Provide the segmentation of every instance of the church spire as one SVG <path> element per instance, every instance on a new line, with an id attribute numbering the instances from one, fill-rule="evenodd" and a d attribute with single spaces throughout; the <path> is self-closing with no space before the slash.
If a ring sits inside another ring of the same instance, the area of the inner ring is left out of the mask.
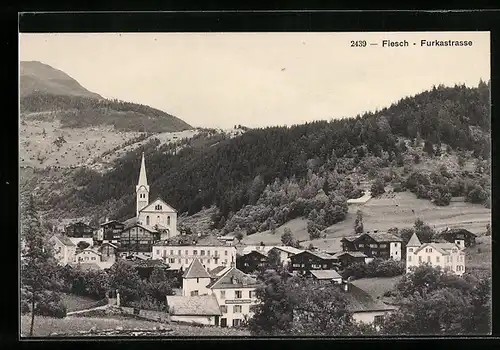
<path id="1" fill-rule="evenodd" d="M 145 164 L 144 151 L 142 154 L 141 166 L 140 171 L 138 184 L 137 186 L 145 186 L 149 185 L 147 183 L 146 171 Z"/>

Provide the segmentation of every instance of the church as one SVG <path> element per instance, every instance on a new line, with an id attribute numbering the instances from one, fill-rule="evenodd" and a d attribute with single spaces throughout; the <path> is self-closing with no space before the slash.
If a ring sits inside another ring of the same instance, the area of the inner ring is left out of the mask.
<path id="1" fill-rule="evenodd" d="M 135 190 L 136 194 L 136 215 L 135 217 L 125 221 L 126 227 L 124 231 L 131 229 L 144 230 L 150 233 L 161 233 L 161 240 L 173 237 L 177 235 L 177 211 L 159 197 L 150 202 L 149 200 L 150 188 L 148 184 L 146 172 L 144 153 L 142 153 L 142 157 L 138 183 Z"/>

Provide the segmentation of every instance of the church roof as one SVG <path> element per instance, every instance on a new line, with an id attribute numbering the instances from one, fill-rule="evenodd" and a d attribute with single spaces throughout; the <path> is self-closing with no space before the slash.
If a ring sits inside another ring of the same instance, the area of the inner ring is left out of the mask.
<path id="1" fill-rule="evenodd" d="M 407 242 L 407 246 L 412 247 L 417 247 L 421 246 L 421 243 L 418 238 L 416 234 L 417 233 L 413 233 L 413 234 L 410 239 L 408 243 Z"/>
<path id="2" fill-rule="evenodd" d="M 147 181 L 145 163 L 144 153 L 143 151 L 142 156 L 141 165 L 138 183 L 137 187 L 138 186 L 147 186 Z"/>
<path id="3" fill-rule="evenodd" d="M 212 277 L 210 275 L 205 268 L 204 268 L 199 259 L 194 259 L 193 261 L 186 271 L 183 276 L 183 278 L 208 278 Z"/>

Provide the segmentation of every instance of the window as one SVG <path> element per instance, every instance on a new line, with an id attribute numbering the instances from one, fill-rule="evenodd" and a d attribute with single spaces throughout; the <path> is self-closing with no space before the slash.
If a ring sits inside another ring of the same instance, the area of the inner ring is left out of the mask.
<path id="1" fill-rule="evenodd" d="M 237 327 L 241 325 L 241 320 L 239 319 L 233 319 L 233 327 Z"/>
<path id="2" fill-rule="evenodd" d="M 225 291 L 221 291 L 220 294 L 221 299 L 225 299 Z"/>
<path id="3" fill-rule="evenodd" d="M 398 252 L 396 250 L 395 255 L 398 255 Z"/>
<path id="4" fill-rule="evenodd" d="M 199 283 L 199 278 L 197 278 L 197 283 Z"/>
<path id="5" fill-rule="evenodd" d="M 411 262 L 411 255 L 408 255 L 408 261 Z"/>
<path id="6" fill-rule="evenodd" d="M 156 252 L 157 255 L 160 255 L 160 250 L 157 249 Z"/>
<path id="7" fill-rule="evenodd" d="M 185 250 L 185 255 L 188 255 L 188 250 Z"/>
<path id="8" fill-rule="evenodd" d="M 418 260 L 420 264 L 422 261 L 422 256 L 417 257 L 420 258 Z"/>
<path id="9" fill-rule="evenodd" d="M 190 295 L 193 296 L 198 296 L 198 290 L 193 290 L 195 291 L 191 291 Z"/>
<path id="10" fill-rule="evenodd" d="M 293 267 L 298 267 L 296 268 L 300 267 L 300 264 L 293 264 Z"/>
<path id="11" fill-rule="evenodd" d="M 431 261 L 431 257 L 429 256 L 427 256 L 427 262 L 430 263 Z"/>
<path id="12" fill-rule="evenodd" d="M 249 291 L 249 298 L 251 299 L 253 296 L 253 292 L 251 291 Z"/>
<path id="13" fill-rule="evenodd" d="M 324 264 L 323 267 L 325 270 L 327 268 L 327 264 Z"/>
<path id="14" fill-rule="evenodd" d="M 210 250 L 207 250 L 207 255 L 210 256 Z"/>
<path id="15" fill-rule="evenodd" d="M 229 255 L 228 254 L 228 251 L 226 249 L 225 251 L 225 256 Z"/>
<path id="16" fill-rule="evenodd" d="M 377 323 L 382 321 L 383 317 L 382 315 L 376 315 L 378 316 L 374 316 L 374 322 Z"/>
<path id="17" fill-rule="evenodd" d="M 193 256 L 194 254 L 196 257 L 197 254 L 197 250 L 194 250 L 193 252 Z"/>
<path id="18" fill-rule="evenodd" d="M 170 250 L 170 255 L 174 255 L 174 250 Z"/>
<path id="19" fill-rule="evenodd" d="M 242 306 L 240 305 L 234 305 L 233 308 L 233 313 L 241 313 L 242 311 Z"/>
<path id="20" fill-rule="evenodd" d="M 169 258 L 169 263 L 175 263 L 175 259 L 173 258 Z"/>
<path id="21" fill-rule="evenodd" d="M 438 256 L 436 256 L 436 262 L 439 263 L 440 261 L 440 257 Z"/>
<path id="22" fill-rule="evenodd" d="M 160 216 L 157 216 L 157 223 L 160 223 Z"/>
<path id="23" fill-rule="evenodd" d="M 387 244 L 380 244 L 380 246 L 378 247 L 382 248 L 386 248 L 387 246 Z"/>
<path id="24" fill-rule="evenodd" d="M 410 248 L 409 247 L 408 252 L 412 253 L 410 252 L 413 252 L 413 248 Z"/>
<path id="25" fill-rule="evenodd" d="M 185 259 L 185 264 L 189 264 L 189 263 L 188 259 Z"/>
<path id="26" fill-rule="evenodd" d="M 200 250 L 200 255 L 203 256 L 205 255 L 205 251 L 204 250 Z"/>
<path id="27" fill-rule="evenodd" d="M 358 247 L 360 248 L 364 247 L 364 244 L 359 244 Z"/>
<path id="28" fill-rule="evenodd" d="M 180 256 L 182 254 L 180 249 L 179 251 L 178 249 L 178 255 Z"/>
<path id="29" fill-rule="evenodd" d="M 148 215 L 146 218 L 146 225 L 150 225 L 150 219 Z"/>
<path id="30" fill-rule="evenodd" d="M 155 210 L 162 210 L 162 205 L 159 205 L 159 204 L 155 206 Z"/>
<path id="31" fill-rule="evenodd" d="M 242 291 L 236 290 L 235 293 L 235 298 L 237 299 L 241 299 L 242 297 Z"/>
<path id="32" fill-rule="evenodd" d="M 376 248 L 379 246 L 376 244 L 370 244 L 370 246 L 369 244 L 370 248 Z"/>
<path id="33" fill-rule="evenodd" d="M 211 259 L 207 259 L 207 263 L 210 264 L 211 263 Z"/>
<path id="34" fill-rule="evenodd" d="M 178 264 L 181 264 L 181 259 L 178 259 Z"/>
<path id="35" fill-rule="evenodd" d="M 85 257 L 85 261 L 88 261 L 90 259 L 87 257 Z"/>
<path id="36" fill-rule="evenodd" d="M 224 262 L 224 264 L 227 264 L 228 260 L 229 259 L 225 259 Z"/>
<path id="37" fill-rule="evenodd" d="M 97 259 L 94 257 L 92 257 L 91 260 L 95 261 Z"/>
<path id="38" fill-rule="evenodd" d="M 167 225 L 170 225 L 170 216 L 167 216 Z"/>
<path id="39" fill-rule="evenodd" d="M 227 313 L 227 307 L 226 305 L 222 305 L 221 307 L 220 305 L 220 309 L 221 313 Z"/>

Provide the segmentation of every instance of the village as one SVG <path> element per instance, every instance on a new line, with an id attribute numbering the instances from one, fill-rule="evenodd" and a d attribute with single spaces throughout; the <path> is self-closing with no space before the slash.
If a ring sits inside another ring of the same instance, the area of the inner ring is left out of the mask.
<path id="1" fill-rule="evenodd" d="M 159 197 L 150 202 L 145 159 L 143 154 L 136 189 L 136 216 L 124 221 L 108 219 L 97 227 L 92 227 L 84 222 L 72 223 L 59 232 L 55 231 L 50 239 L 54 246 L 54 254 L 60 265 L 87 270 L 109 270 L 117 261 L 122 260 L 135 266 L 146 277 L 154 266 L 163 268 L 167 275 L 177 279 L 178 285 L 174 295 L 165 296 L 169 322 L 179 322 L 222 327 L 241 327 L 253 316 L 253 308 L 259 303 L 255 292 L 261 283 L 256 274 L 266 268 L 268 259 L 273 256 L 290 276 L 300 275 L 314 283 L 338 284 L 345 293 L 353 318 L 358 322 L 371 324 L 381 317 L 395 310 L 397 306 L 370 293 L 369 289 L 341 273 L 354 263 L 370 264 L 374 259 L 400 262 L 405 264 L 405 273 L 412 273 L 412 268 L 424 264 L 440 267 L 445 271 L 461 276 L 466 272 L 466 248 L 474 246 L 476 235 L 462 228 L 444 229 L 433 242 L 422 243 L 414 232 L 407 244 L 396 234 L 366 228 L 363 232 L 342 238 L 342 250 L 330 251 L 313 248 L 301 249 L 284 245 L 243 245 L 233 235 L 219 236 L 198 234 L 193 236 L 178 230 L 177 211 Z M 109 291 L 110 300 L 120 306 L 119 291 Z M 156 319 L 163 319 L 162 315 L 156 315 Z"/>

